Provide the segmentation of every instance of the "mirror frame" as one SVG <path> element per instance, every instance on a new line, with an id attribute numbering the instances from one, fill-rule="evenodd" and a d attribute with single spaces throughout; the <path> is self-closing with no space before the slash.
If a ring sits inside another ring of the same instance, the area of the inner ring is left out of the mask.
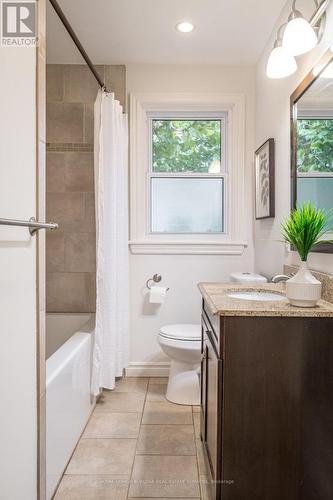
<path id="1" fill-rule="evenodd" d="M 333 60 L 333 51 L 329 48 L 303 80 L 292 94 L 290 98 L 290 120 L 291 118 L 290 126 L 291 136 L 290 140 L 291 164 L 291 209 L 295 209 L 297 202 L 297 103 L 315 81 L 319 78 L 322 73 Z M 333 245 L 329 243 L 323 243 L 310 252 L 323 253 L 333 253 Z M 322 69 L 316 74 L 316 68 L 322 67 Z"/>

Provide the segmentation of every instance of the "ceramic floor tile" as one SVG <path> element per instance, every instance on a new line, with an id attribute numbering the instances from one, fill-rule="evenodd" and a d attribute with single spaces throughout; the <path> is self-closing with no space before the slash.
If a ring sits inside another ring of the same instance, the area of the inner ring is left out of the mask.
<path id="1" fill-rule="evenodd" d="M 149 379 L 149 385 L 160 385 L 158 384 L 166 385 L 168 382 L 168 378 L 166 377 L 152 377 L 150 378 Z"/>
<path id="2" fill-rule="evenodd" d="M 155 497 L 160 498 L 167 497 L 175 498 L 179 497 L 188 498 L 200 498 L 200 491 L 197 470 L 196 457 L 188 456 L 159 456 L 137 455 L 135 458 L 131 484 L 129 492 L 129 498 Z"/>
<path id="3" fill-rule="evenodd" d="M 136 439 L 82 439 L 79 443 L 76 449 L 67 469 L 66 474 L 73 475 L 77 474 L 82 475 L 92 475 L 96 474 L 109 475 L 121 475 L 126 477 L 130 476 L 135 451 Z"/>
<path id="4" fill-rule="evenodd" d="M 93 476 L 81 476 L 65 475 L 60 484 L 54 500 L 126 500 L 129 480 L 112 476 L 99 475 Z"/>
<path id="5" fill-rule="evenodd" d="M 141 427 L 137 445 L 137 454 L 158 455 L 195 455 L 196 451 L 193 425 L 142 425 Z"/>
<path id="6" fill-rule="evenodd" d="M 166 395 L 165 397 L 167 385 L 161 384 L 158 384 L 154 385 L 149 385 L 146 397 L 146 401 L 165 401 L 166 399 Z"/>
<path id="7" fill-rule="evenodd" d="M 125 413 L 132 412 L 141 412 L 143 408 L 145 398 L 145 394 L 125 393 L 116 392 L 112 391 L 104 391 L 102 396 L 99 401 L 96 407 L 96 413 L 103 412 L 121 412 Z"/>
<path id="8" fill-rule="evenodd" d="M 177 405 L 166 401 L 164 402 L 146 402 L 144 410 L 142 424 L 192 424 L 192 412 L 190 406 L 185 406 Z"/>
<path id="9" fill-rule="evenodd" d="M 210 478 L 209 480 L 208 476 L 200 476 L 200 486 L 201 496 L 201 500 L 213 500 L 210 483 Z"/>
<path id="10" fill-rule="evenodd" d="M 116 386 L 114 392 L 131 393 L 141 393 L 139 394 L 146 393 L 146 392 L 148 384 L 148 378 L 140 378 L 128 377 L 117 381 Z"/>
<path id="11" fill-rule="evenodd" d="M 83 435 L 83 438 L 137 438 L 139 432 L 142 413 L 122 413 L 94 412 L 87 426 Z"/>
<path id="12" fill-rule="evenodd" d="M 204 456 L 204 451 L 202 442 L 200 439 L 196 439 L 196 445 L 197 459 L 199 474 L 201 475 L 205 475 L 208 473 Z"/>
<path id="13" fill-rule="evenodd" d="M 200 413 L 193 413 L 193 418 L 195 433 L 196 438 L 200 438 Z"/>

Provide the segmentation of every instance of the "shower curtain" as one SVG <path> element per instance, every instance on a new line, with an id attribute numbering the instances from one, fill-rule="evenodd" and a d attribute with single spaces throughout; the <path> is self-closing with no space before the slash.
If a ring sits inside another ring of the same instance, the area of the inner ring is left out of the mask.
<path id="1" fill-rule="evenodd" d="M 99 91 L 95 104 L 95 150 L 94 154 L 95 176 L 96 243 L 96 259 L 97 263 L 96 276 L 97 297 L 96 302 L 96 323 L 93 352 L 92 377 L 92 393 L 97 396 L 102 388 L 111 389 L 115 388 L 115 378 L 123 375 L 123 370 L 128 365 L 129 347 L 129 273 L 128 250 L 128 175 L 127 171 L 128 153 L 128 129 L 127 118 L 119 102 L 114 98 L 114 94 Z"/>

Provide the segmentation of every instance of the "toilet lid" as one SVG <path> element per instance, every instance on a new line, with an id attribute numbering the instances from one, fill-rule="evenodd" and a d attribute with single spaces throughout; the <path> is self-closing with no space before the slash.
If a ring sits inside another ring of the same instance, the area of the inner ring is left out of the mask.
<path id="1" fill-rule="evenodd" d="M 160 329 L 160 335 L 167 338 L 180 340 L 193 341 L 197 341 L 201 340 L 201 324 L 177 324 L 165 326 Z"/>

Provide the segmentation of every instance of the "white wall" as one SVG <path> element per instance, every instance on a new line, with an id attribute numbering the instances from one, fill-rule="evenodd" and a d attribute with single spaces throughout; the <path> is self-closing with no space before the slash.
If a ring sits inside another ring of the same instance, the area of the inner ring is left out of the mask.
<path id="1" fill-rule="evenodd" d="M 284 262 L 298 263 L 296 253 L 288 254 L 283 243 L 281 243 L 280 225 L 282 220 L 287 216 L 290 210 L 290 96 L 319 58 L 333 42 L 333 3 L 329 8 L 325 35 L 319 46 L 308 54 L 297 59 L 299 69 L 295 74 L 288 78 L 281 80 L 271 80 L 267 78 L 265 72 L 267 60 L 275 39 L 278 26 L 285 22 L 288 17 L 291 2 L 287 2 L 287 6 L 284 10 L 257 66 L 256 75 L 256 147 L 260 146 L 269 137 L 275 138 L 276 142 L 276 218 L 255 222 L 255 266 L 257 271 L 268 275 L 272 275 L 281 272 Z M 333 274 L 333 255 L 317 254 L 310 254 L 310 265 L 312 269 Z M 302 1 L 296 6 L 302 11 L 313 7 L 311 2 Z"/>
<path id="2" fill-rule="evenodd" d="M 146 363 L 157 363 L 165 361 L 157 342 L 157 335 L 160 327 L 167 324 L 181 322 L 200 322 L 201 299 L 196 284 L 201 281 L 227 281 L 231 271 L 251 271 L 253 267 L 252 223 L 253 217 L 252 194 L 252 179 L 254 140 L 254 68 L 231 68 L 212 66 L 127 65 L 127 92 L 218 92 L 243 93 L 246 98 L 246 167 L 247 173 L 246 192 L 247 234 L 243 237 L 250 243 L 242 256 L 172 255 L 131 255 L 131 363 L 137 363 L 142 367 Z M 163 276 L 163 285 L 170 287 L 166 302 L 156 310 L 152 310 L 147 301 L 145 283 L 148 278 L 152 277 L 156 272 Z M 129 369 L 129 374 L 135 373 Z"/>
<path id="3" fill-rule="evenodd" d="M 0 357 L 0 391 L 1 395 L 0 456 L 0 500 L 35 500 L 37 496 L 37 410 L 36 365 L 36 238 L 30 238 L 27 228 L 8 228 L 0 227 L 0 302 L 1 306 L 0 323 L 1 342 Z M 0 48 L 0 108 L 1 112 L 0 129 L 0 217 L 26 219 L 36 214 L 36 50 L 31 48 Z"/>

